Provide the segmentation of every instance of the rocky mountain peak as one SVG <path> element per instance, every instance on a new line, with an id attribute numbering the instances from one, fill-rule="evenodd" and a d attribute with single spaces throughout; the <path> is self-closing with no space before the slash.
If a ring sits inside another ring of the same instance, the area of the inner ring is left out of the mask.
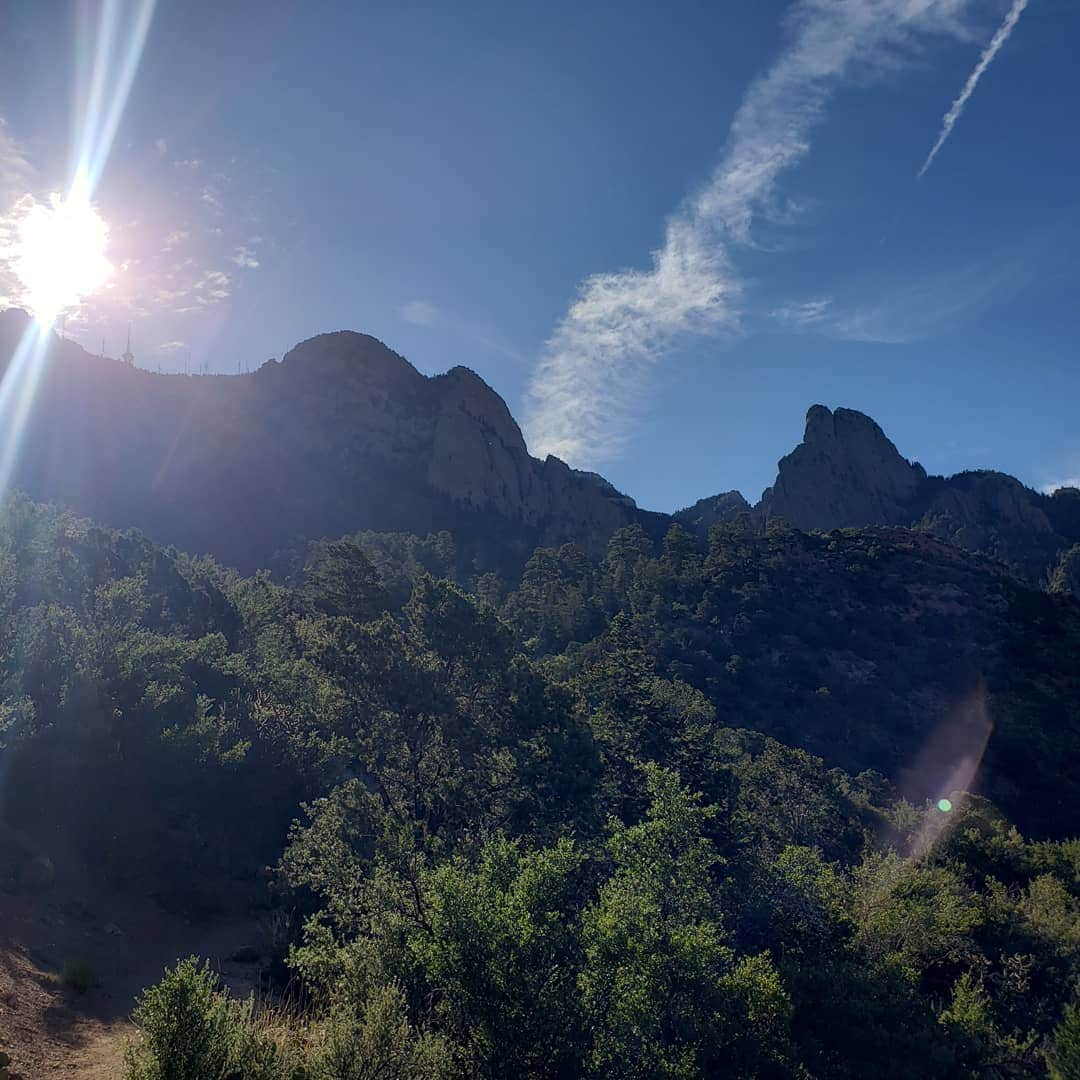
<path id="1" fill-rule="evenodd" d="M 52 339 L 12 480 L 34 498 L 58 501 L 108 525 L 141 528 L 155 538 L 251 571 L 299 539 L 340 535 L 365 529 L 424 533 L 450 529 L 462 550 L 483 565 L 515 570 L 538 545 L 574 542 L 600 552 L 615 529 L 638 521 L 658 530 L 663 523 L 597 477 L 529 456 L 522 433 L 503 400 L 477 373 L 463 366 L 429 377 L 372 335 L 341 330 L 309 338 L 249 375 L 198 377 L 157 374 L 87 353 L 74 342 Z M 27 319 L 22 312 L 0 313 L 0 371 L 13 353 Z"/>
<path id="2" fill-rule="evenodd" d="M 749 527 L 763 530 L 771 516 L 805 531 L 828 531 L 839 528 L 896 525 L 930 533 L 957 546 L 991 556 L 1031 583 L 1070 592 L 1075 586 L 1073 546 L 1080 548 L 1080 490 L 1063 489 L 1050 496 L 1033 490 L 1010 475 L 988 470 L 967 471 L 948 477 L 928 477 L 922 466 L 903 457 L 873 418 L 855 410 L 814 405 L 807 412 L 803 441 L 779 462 L 776 482 L 751 509 L 736 491 L 705 498 L 674 515 L 679 522 L 702 533 L 717 522 L 745 520 Z"/>
<path id="3" fill-rule="evenodd" d="M 834 452 L 862 461 L 867 465 L 882 464 L 891 469 L 899 462 L 909 465 L 882 429 L 870 416 L 856 410 L 840 407 L 833 411 L 820 403 L 808 408 L 802 445 L 812 447 L 837 447 Z M 799 452 L 797 447 L 790 457 Z"/>
<path id="4" fill-rule="evenodd" d="M 808 410 L 803 442 L 779 462 L 776 483 L 763 494 L 761 506 L 766 515 L 780 516 L 796 527 L 806 530 L 902 523 L 910 518 L 909 506 L 926 478 L 925 469 L 906 460 L 873 419 L 855 410 L 840 408 L 833 411 L 818 403 Z"/>
<path id="5" fill-rule="evenodd" d="M 808 409 L 805 420 L 804 443 L 815 443 L 825 441 L 835 437 L 835 417 L 832 411 L 822 404 L 814 404 Z M 865 420 L 874 423 L 870 418 L 858 413 L 853 410 L 838 409 L 837 412 L 850 413 L 856 416 L 861 416 Z"/>
<path id="6" fill-rule="evenodd" d="M 362 383 L 385 390 L 415 389 L 425 378 L 411 363 L 373 336 L 353 331 L 337 331 L 317 335 L 298 344 L 285 354 L 279 369 L 291 378 L 314 378 L 332 380 L 337 388 Z"/>

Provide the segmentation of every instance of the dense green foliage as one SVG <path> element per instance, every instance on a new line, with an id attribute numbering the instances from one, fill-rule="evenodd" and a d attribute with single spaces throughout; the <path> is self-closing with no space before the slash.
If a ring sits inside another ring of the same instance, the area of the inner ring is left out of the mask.
<path id="1" fill-rule="evenodd" d="M 1080 833 L 1080 774 L 1071 765 L 1080 755 L 1080 603 L 1025 587 L 996 565 L 914 531 L 881 529 L 805 534 L 777 526 L 765 538 L 731 525 L 714 527 L 704 542 L 675 525 L 658 551 L 636 528 L 615 533 L 605 558 L 596 564 L 573 546 L 536 553 L 503 610 L 527 651 L 562 679 L 588 671 L 619 636 L 631 635 L 662 676 L 701 690 L 724 724 L 768 733 L 783 742 L 802 747 L 855 774 L 869 768 L 903 780 L 904 794 L 918 801 L 936 791 L 942 776 L 908 774 L 934 733 L 949 728 L 978 700 L 993 728 L 982 776 L 982 790 L 1023 827 L 1044 836 Z"/>
<path id="2" fill-rule="evenodd" d="M 601 561 L 573 548 L 536 552 L 516 587 L 462 570 L 449 538 L 360 537 L 316 545 L 290 583 L 248 579 L 16 499 L 0 515 L 0 775 L 7 887 L 27 888 L 34 859 L 68 862 L 206 917 L 219 905 L 276 906 L 294 928 L 267 976 L 302 993 L 295 1010 L 271 1013 L 229 998 L 194 960 L 181 963 L 140 999 L 129 1077 L 661 1077 L 924 1078 L 1075 1076 L 1080 939 L 1080 853 L 1074 761 L 1080 724 L 1080 609 L 1074 600 L 1030 591 L 979 560 L 905 531 L 754 537 L 720 526 L 702 543 L 674 527 L 658 550 L 636 529 L 616 534 Z M 973 710 L 994 723 L 977 796 L 942 787 L 958 747 L 939 738 Z"/>

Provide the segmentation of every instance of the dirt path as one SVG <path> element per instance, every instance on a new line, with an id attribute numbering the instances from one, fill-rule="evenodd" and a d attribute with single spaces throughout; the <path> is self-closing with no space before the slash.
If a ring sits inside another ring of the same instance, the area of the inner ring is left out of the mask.
<path id="1" fill-rule="evenodd" d="M 29 1080 L 66 1074 L 96 1080 L 122 1077 L 123 1045 L 134 1031 L 128 1018 L 137 993 L 160 978 L 165 967 L 192 953 L 207 958 L 236 992 L 244 995 L 253 987 L 258 971 L 258 962 L 230 960 L 241 949 L 246 956 L 261 938 L 257 920 L 228 918 L 206 925 L 193 924 L 148 902 L 104 894 L 76 894 L 70 889 L 53 888 L 33 897 L 0 894 L 0 1049 L 11 1058 L 9 1076 Z M 65 985 L 74 973 L 93 983 L 84 993 Z"/>

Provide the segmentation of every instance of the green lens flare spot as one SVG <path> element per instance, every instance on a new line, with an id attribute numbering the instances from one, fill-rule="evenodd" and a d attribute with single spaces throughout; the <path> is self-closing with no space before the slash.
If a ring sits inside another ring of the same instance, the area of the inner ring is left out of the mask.
<path id="1" fill-rule="evenodd" d="M 937 806 L 942 813 L 947 813 L 951 811 L 953 806 L 952 802 L 948 798 L 943 798 L 938 801 Z"/>

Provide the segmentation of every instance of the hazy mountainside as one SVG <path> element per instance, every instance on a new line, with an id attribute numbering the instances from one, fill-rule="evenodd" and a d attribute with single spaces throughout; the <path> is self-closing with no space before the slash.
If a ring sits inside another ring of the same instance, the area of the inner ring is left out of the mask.
<path id="1" fill-rule="evenodd" d="M 872 419 L 854 410 L 813 405 L 807 413 L 804 440 L 779 462 L 776 480 L 753 508 L 735 491 L 705 499 L 674 516 L 697 530 L 747 514 L 751 523 L 760 530 L 771 517 L 778 517 L 803 531 L 872 526 L 897 525 L 924 530 L 961 547 L 994 557 L 1028 580 L 1041 585 L 1073 580 L 1062 568 L 1078 558 L 1068 550 L 1080 542 L 1080 490 L 1060 489 L 1051 496 L 1036 492 L 1006 474 L 986 470 L 964 472 L 951 477 L 929 476 L 920 464 L 906 460 Z"/>
<path id="2" fill-rule="evenodd" d="M 71 341 L 53 340 L 20 447 L 13 484 L 37 499 L 56 500 L 107 525 L 140 528 L 159 542 L 214 556 L 247 572 L 270 563 L 276 554 L 303 541 L 367 530 L 416 533 L 452 532 L 463 564 L 515 576 L 534 548 L 573 542 L 596 554 L 618 528 L 637 523 L 657 539 L 672 518 L 640 509 L 596 474 L 575 470 L 553 457 L 534 459 L 502 398 L 474 373 L 462 366 L 429 378 L 371 336 L 339 331 L 310 339 L 249 375 L 192 377 L 157 374 L 88 353 Z M 714 523 L 740 517 L 760 533 L 774 516 L 804 530 L 883 525 L 911 526 L 999 560 L 1032 583 L 1069 590 L 1079 575 L 1080 491 L 1041 495 L 1002 473 L 974 471 L 943 479 L 904 459 L 874 421 L 857 411 L 811 407 L 802 443 L 779 462 L 777 479 L 754 508 L 736 491 L 704 499 L 674 518 L 702 534 Z M 0 362 L 6 363 L 27 324 L 23 312 L 0 312 Z"/>
<path id="3" fill-rule="evenodd" d="M 371 529 L 425 533 L 449 528 L 484 566 L 520 565 L 537 544 L 573 540 L 599 550 L 617 527 L 651 518 L 599 477 L 572 469 L 553 457 L 541 462 L 529 455 L 520 431 L 501 398 L 474 373 L 462 366 L 430 379 L 369 335 L 343 332 L 314 337 L 248 375 L 209 377 L 157 374 L 88 353 L 72 342 L 56 340 L 52 345 L 22 444 L 13 484 L 36 498 L 56 500 L 110 526 L 137 526 L 157 540 L 249 570 L 267 564 L 278 550 L 295 541 Z M 7 362 L 27 323 L 22 312 L 0 312 L 0 361 Z"/>

